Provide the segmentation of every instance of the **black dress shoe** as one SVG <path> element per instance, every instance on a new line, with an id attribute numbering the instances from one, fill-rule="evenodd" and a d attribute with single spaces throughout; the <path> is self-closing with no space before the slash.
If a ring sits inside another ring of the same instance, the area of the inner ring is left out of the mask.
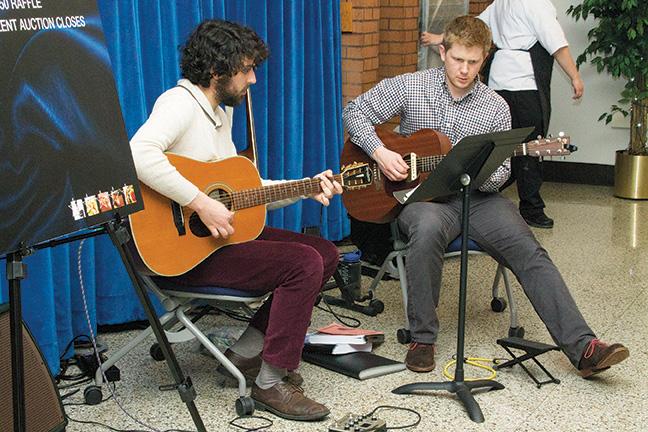
<path id="1" fill-rule="evenodd" d="M 527 215 L 522 215 L 522 216 L 528 225 L 533 227 L 547 229 L 553 228 L 554 224 L 554 220 L 550 218 L 544 213 L 537 213 L 539 214 Z"/>

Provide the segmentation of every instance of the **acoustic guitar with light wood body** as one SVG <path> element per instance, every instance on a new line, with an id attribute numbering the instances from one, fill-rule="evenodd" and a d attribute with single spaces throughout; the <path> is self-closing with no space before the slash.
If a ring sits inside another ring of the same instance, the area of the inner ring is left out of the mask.
<path id="1" fill-rule="evenodd" d="M 348 213 L 357 220 L 376 223 L 386 223 L 396 218 L 403 206 L 394 198 L 393 192 L 410 189 L 419 185 L 435 168 L 452 148 L 449 138 L 442 133 L 431 129 L 423 129 L 409 136 L 404 136 L 379 127 L 376 131 L 380 139 L 387 148 L 401 155 L 409 167 L 408 178 L 402 181 L 392 181 L 386 178 L 375 161 L 360 148 L 349 140 L 345 142 L 341 157 L 341 169 L 359 163 L 366 164 L 371 172 L 372 184 L 360 190 L 348 190 L 342 198 Z M 555 138 L 539 139 L 518 145 L 515 150 L 513 156 L 525 155 L 538 157 L 545 156 L 565 156 L 576 150 L 576 146 L 570 144 L 570 139 L 566 135 Z"/>
<path id="2" fill-rule="evenodd" d="M 266 204 L 281 200 L 313 195 L 321 192 L 320 180 L 316 178 L 283 182 L 262 187 L 260 175 L 254 164 L 245 157 L 237 156 L 214 162 L 204 162 L 173 154 L 167 154 L 170 163 L 188 180 L 210 197 L 221 202 L 234 214 L 232 223 L 235 233 L 226 239 L 214 237 L 192 209 L 183 207 L 143 184 L 141 190 L 145 209 L 129 216 L 131 230 L 134 243 L 144 264 L 155 274 L 163 276 L 177 276 L 193 268 L 217 250 L 228 245 L 240 243 L 255 239 L 262 232 L 266 219 Z M 349 165 L 340 173 L 333 177 L 346 190 L 365 187 L 371 183 L 371 173 L 367 164 L 362 162 Z"/>

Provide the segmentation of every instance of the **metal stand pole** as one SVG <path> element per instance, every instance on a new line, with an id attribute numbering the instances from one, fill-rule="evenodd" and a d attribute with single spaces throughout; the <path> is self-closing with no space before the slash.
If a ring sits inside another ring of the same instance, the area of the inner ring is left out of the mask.
<path id="1" fill-rule="evenodd" d="M 182 400 L 187 406 L 198 432 L 207 432 L 195 404 L 196 392 L 192 384 L 191 378 L 184 376 L 170 345 L 163 328 L 155 312 L 145 287 L 135 270 L 133 258 L 126 244 L 131 239 L 128 231 L 121 220 L 116 220 L 108 223 L 106 227 L 112 241 L 118 250 L 141 303 L 145 311 L 154 334 L 162 351 L 175 382 L 176 383 L 169 386 L 159 386 L 163 389 L 177 389 Z"/>
<path id="2" fill-rule="evenodd" d="M 22 321 L 20 280 L 24 278 L 26 273 L 26 266 L 22 261 L 23 253 L 19 251 L 7 255 L 6 275 L 9 283 L 10 315 L 11 355 L 12 379 L 12 390 L 13 412 L 14 432 L 24 432 L 26 427 L 25 408 L 24 377 L 23 340 Z"/>
<path id="3" fill-rule="evenodd" d="M 459 178 L 463 186 L 462 193 L 463 202 L 461 215 L 462 219 L 462 240 L 461 257 L 459 303 L 457 339 L 456 364 L 455 375 L 453 381 L 447 382 L 427 382 L 406 384 L 391 391 L 397 394 L 410 394 L 422 390 L 444 390 L 457 395 L 464 406 L 471 420 L 480 423 L 484 421 L 484 417 L 480 407 L 472 395 L 471 390 L 481 388 L 485 388 L 489 390 L 497 390 L 505 388 L 502 384 L 493 380 L 464 381 L 464 361 L 465 314 L 467 294 L 468 240 L 470 199 L 470 184 L 471 180 L 469 174 L 464 174 Z"/>

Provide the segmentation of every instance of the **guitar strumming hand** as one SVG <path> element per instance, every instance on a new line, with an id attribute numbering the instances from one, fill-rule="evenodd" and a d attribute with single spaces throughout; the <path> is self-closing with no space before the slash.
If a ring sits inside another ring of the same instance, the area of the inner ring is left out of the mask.
<path id="1" fill-rule="evenodd" d="M 234 228 L 232 225 L 234 213 L 227 208 L 220 201 L 212 199 L 200 190 L 198 194 L 187 206 L 196 212 L 203 223 L 211 233 L 214 238 L 221 238 L 227 239 L 230 235 L 234 234 Z"/>
<path id="2" fill-rule="evenodd" d="M 377 163 L 380 170 L 390 181 L 401 181 L 407 179 L 410 167 L 400 154 L 383 146 L 384 147 L 379 147 L 373 152 L 372 157 Z"/>

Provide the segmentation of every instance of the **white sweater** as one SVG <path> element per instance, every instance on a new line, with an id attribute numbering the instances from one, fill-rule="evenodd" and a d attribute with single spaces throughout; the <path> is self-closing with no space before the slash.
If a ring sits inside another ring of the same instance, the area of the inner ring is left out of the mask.
<path id="1" fill-rule="evenodd" d="M 169 162 L 164 153 L 169 152 L 205 162 L 210 162 L 236 156 L 237 152 L 231 136 L 231 116 L 218 106 L 214 111 L 207 98 L 199 88 L 188 80 L 182 78 L 177 84 L 191 91 L 191 95 L 183 88 L 175 87 L 168 90 L 157 99 L 150 116 L 131 139 L 130 144 L 137 173 L 139 180 L 161 194 L 183 206 L 187 205 L 197 196 L 199 189 L 192 183 L 181 175 Z M 287 205 L 297 200 L 286 200 L 274 204 L 272 208 Z M 263 184 L 277 183 L 278 181 L 263 180 Z"/>

